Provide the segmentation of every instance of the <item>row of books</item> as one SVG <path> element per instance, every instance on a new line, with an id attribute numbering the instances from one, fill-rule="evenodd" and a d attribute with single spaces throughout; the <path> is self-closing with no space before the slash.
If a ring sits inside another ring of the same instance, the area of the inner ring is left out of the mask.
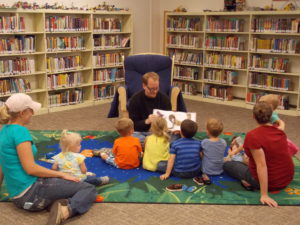
<path id="1" fill-rule="evenodd" d="M 179 63 L 191 65 L 202 65 L 203 63 L 203 54 L 201 53 L 185 51 L 177 49 L 169 49 L 168 54 L 172 59 L 174 55 L 174 59 L 175 63 Z"/>
<path id="2" fill-rule="evenodd" d="M 236 36 L 208 36 L 205 41 L 205 47 L 209 49 L 226 50 L 245 50 L 245 46 L 246 46 L 245 42 L 246 42 L 244 38 Z"/>
<path id="3" fill-rule="evenodd" d="M 83 77 L 82 72 L 73 72 L 71 73 L 67 73 L 48 75 L 47 78 L 47 84 L 48 89 L 54 89 L 68 87 L 73 87 L 81 85 L 83 82 Z"/>
<path id="4" fill-rule="evenodd" d="M 130 47 L 130 38 L 123 35 L 94 35 L 94 40 L 93 38 L 94 44 L 94 49 L 98 49 L 115 48 L 119 48 Z"/>
<path id="5" fill-rule="evenodd" d="M 279 90 L 283 90 L 287 91 L 290 90 L 291 85 L 291 81 L 290 79 L 282 78 L 272 75 L 267 74 L 257 73 L 252 72 L 250 73 L 249 86 L 253 87 L 266 88 Z"/>
<path id="6" fill-rule="evenodd" d="M 81 89 L 73 89 L 69 90 L 65 90 L 60 92 L 50 93 L 48 98 L 50 106 L 51 107 L 55 107 L 59 106 L 75 104 L 82 103 L 83 101 L 83 90 Z"/>
<path id="7" fill-rule="evenodd" d="M 100 53 L 93 55 L 93 65 L 96 66 L 121 66 L 123 61 L 124 53 L 120 52 L 116 53 L 112 53 L 100 54 Z"/>
<path id="8" fill-rule="evenodd" d="M 249 69 L 256 69 L 268 71 L 277 72 L 286 72 L 288 71 L 289 59 L 287 58 L 283 58 L 266 56 L 256 55 L 252 55 L 252 56 L 250 59 L 250 65 Z"/>
<path id="9" fill-rule="evenodd" d="M 87 18 L 83 18 L 72 16 L 47 16 L 45 19 L 45 26 L 46 32 L 53 32 L 72 31 L 86 31 L 90 28 L 88 26 L 89 24 L 89 19 Z"/>
<path id="10" fill-rule="evenodd" d="M 6 79 L 0 80 L 0 95 L 6 95 L 14 93 L 26 92 L 30 92 L 31 90 L 31 86 L 29 81 L 21 78 L 8 78 L 10 79 Z"/>
<path id="11" fill-rule="evenodd" d="M 198 92 L 196 84 L 187 82 L 177 81 L 173 81 L 173 86 L 178 87 L 179 87 L 182 93 L 188 95 L 194 95 L 198 94 Z"/>
<path id="12" fill-rule="evenodd" d="M 35 36 L 27 35 L 29 36 L 20 35 L 14 37 L 0 38 L 0 53 L 8 54 L 11 53 L 15 54 L 16 53 L 26 53 L 35 52 Z"/>
<path id="13" fill-rule="evenodd" d="M 244 23 L 245 23 L 244 19 L 234 18 L 230 18 L 228 19 L 224 18 L 212 17 L 208 17 L 206 25 L 206 31 L 211 32 L 243 32 L 244 30 Z"/>
<path id="14" fill-rule="evenodd" d="M 203 45 L 201 43 L 201 39 L 199 36 L 190 34 L 168 34 L 167 41 L 167 45 L 170 47 L 175 47 L 194 48 L 199 48 Z"/>
<path id="15" fill-rule="evenodd" d="M 94 97 L 97 101 L 98 100 L 104 99 L 111 98 L 115 95 L 116 87 L 115 85 L 95 85 L 94 88 Z"/>
<path id="16" fill-rule="evenodd" d="M 211 52 L 213 53 L 207 53 L 205 56 L 205 65 L 208 66 L 220 66 L 228 68 L 237 69 L 245 69 L 246 67 L 246 63 L 247 61 L 245 56 L 235 55 L 230 54 L 226 54 Z"/>
<path id="17" fill-rule="evenodd" d="M 174 78 L 187 79 L 194 80 L 198 80 L 199 78 L 199 69 L 197 68 L 188 67 L 184 66 L 175 66 L 174 69 Z"/>
<path id="18" fill-rule="evenodd" d="M 94 32 L 121 32 L 122 30 L 122 21 L 117 17 L 106 18 L 102 17 L 94 17 L 93 20 L 93 28 Z"/>
<path id="19" fill-rule="evenodd" d="M 299 31 L 299 19 L 295 18 L 275 18 L 269 17 L 267 18 L 255 18 L 252 20 L 251 27 L 251 31 L 253 32 L 257 32 L 262 33 L 266 32 L 285 33 L 298 33 Z"/>
<path id="20" fill-rule="evenodd" d="M 201 26 L 201 21 L 199 17 L 168 17 L 167 22 L 167 30 L 170 31 L 201 31 L 202 25 Z"/>
<path id="21" fill-rule="evenodd" d="M 18 21 L 17 16 L 0 16 L 0 32 L 2 33 L 19 32 L 23 32 L 25 29 L 25 21 L 24 17 L 20 16 Z"/>
<path id="22" fill-rule="evenodd" d="M 29 74 L 35 72 L 35 60 L 30 58 L 22 57 L 16 57 L 18 58 L 0 60 L 0 76 L 4 76 L 18 74 Z"/>
<path id="23" fill-rule="evenodd" d="M 79 55 L 77 55 L 75 56 L 54 57 L 48 57 L 47 60 L 47 72 L 61 72 L 69 70 L 82 68 L 81 61 L 81 56 Z"/>
<path id="24" fill-rule="evenodd" d="M 121 80 L 125 79 L 124 78 L 124 73 L 123 69 L 117 68 L 113 68 L 111 69 L 106 69 L 94 70 L 94 74 L 93 81 L 98 82 L 113 82 Z"/>
<path id="25" fill-rule="evenodd" d="M 218 86 L 205 84 L 203 90 L 203 96 L 207 98 L 214 98 L 214 99 L 230 101 L 233 99 L 232 90 L 232 88 L 230 87 Z"/>
<path id="26" fill-rule="evenodd" d="M 258 102 L 260 97 L 264 95 L 269 94 L 270 93 L 264 92 L 248 92 L 246 97 L 246 101 L 247 103 L 254 104 Z M 289 100 L 289 96 L 287 95 L 278 95 L 279 99 L 279 104 L 277 108 L 280 109 L 288 110 L 290 107 Z"/>
<path id="27" fill-rule="evenodd" d="M 46 37 L 47 51 L 52 52 L 50 51 L 69 50 L 84 50 L 85 48 L 84 43 L 84 38 L 81 36 L 66 36 L 62 37 L 54 36 L 48 36 Z"/>
<path id="28" fill-rule="evenodd" d="M 299 40 L 294 39 L 274 38 L 267 39 L 263 38 L 253 38 L 252 43 L 252 50 L 259 52 L 267 52 L 290 53 L 292 54 L 300 52 L 299 51 L 300 44 Z"/>
<path id="29" fill-rule="evenodd" d="M 204 73 L 204 81 L 215 82 L 225 84 L 233 85 L 238 83 L 238 72 L 236 71 L 225 70 L 211 69 L 206 69 Z"/>

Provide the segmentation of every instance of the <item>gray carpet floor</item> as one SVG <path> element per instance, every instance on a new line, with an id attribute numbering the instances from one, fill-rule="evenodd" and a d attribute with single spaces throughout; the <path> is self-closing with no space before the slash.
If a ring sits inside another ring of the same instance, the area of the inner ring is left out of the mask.
<path id="1" fill-rule="evenodd" d="M 73 218 L 66 223 L 72 225 L 92 225 L 96 224 L 119 225 L 150 225 L 154 224 L 167 225 L 179 225 L 204 224 L 208 225 L 225 224 L 249 224 L 280 225 L 285 224 L 292 225 L 296 225 L 300 224 L 300 207 L 296 206 L 291 207 L 281 206 L 276 209 L 261 205 L 255 206 L 207 205 L 143 204 L 132 204 L 102 203 L 100 204 L 94 204 L 90 211 L 84 215 Z M 46 130 L 60 129 L 81 130 L 114 130 L 113 125 L 116 119 L 107 119 L 106 115 L 109 109 L 110 104 L 105 104 L 96 106 L 35 116 L 32 119 L 29 129 Z M 252 118 L 251 110 L 221 105 L 186 100 L 188 111 L 193 112 L 197 112 L 197 119 L 199 126 L 199 131 L 205 131 L 205 121 L 210 117 L 215 117 L 221 119 L 224 124 L 224 131 L 231 132 L 246 132 L 257 126 Z M 0 203 L 0 224 L 13 225 L 19 225 L 30 224 L 35 225 L 46 224 L 48 212 L 29 213 L 19 209 L 10 203 Z M 300 117 L 280 116 L 286 123 L 286 132 L 288 137 L 300 147 L 299 131 Z"/>

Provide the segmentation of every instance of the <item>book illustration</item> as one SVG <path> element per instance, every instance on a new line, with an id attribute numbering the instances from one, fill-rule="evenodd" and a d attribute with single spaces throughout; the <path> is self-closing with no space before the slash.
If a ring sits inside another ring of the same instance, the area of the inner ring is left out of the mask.
<path id="1" fill-rule="evenodd" d="M 196 122 L 196 112 L 176 112 L 163 110 L 155 109 L 153 111 L 154 116 L 155 115 L 157 115 L 166 119 L 168 127 L 169 130 L 172 131 L 180 130 L 180 126 L 182 121 L 186 119 L 190 119 Z"/>

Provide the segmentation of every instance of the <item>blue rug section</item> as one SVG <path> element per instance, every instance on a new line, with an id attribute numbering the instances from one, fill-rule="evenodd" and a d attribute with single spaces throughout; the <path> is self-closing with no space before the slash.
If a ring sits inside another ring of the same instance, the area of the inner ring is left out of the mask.
<path id="1" fill-rule="evenodd" d="M 160 173 L 144 170 L 141 165 L 139 168 L 126 170 L 116 168 L 106 163 L 99 157 L 87 157 L 85 161 L 88 171 L 96 174 L 96 176 L 108 176 L 112 179 L 114 179 L 120 182 L 125 182 L 129 180 L 133 182 L 139 182 L 137 181 L 147 180 L 151 177 L 156 176 L 154 177 L 158 177 L 162 174 Z M 92 150 L 96 150 L 102 148 L 112 148 L 113 144 L 109 142 L 90 139 L 88 140 L 84 140 L 80 143 L 82 144 L 81 150 L 91 149 Z M 234 181 L 236 180 L 224 174 L 217 176 L 210 176 L 213 183 L 223 188 L 227 187 L 223 185 L 219 181 Z M 61 152 L 59 145 L 58 144 L 48 146 L 49 150 L 53 150 L 49 153 L 47 153 L 47 157 L 53 156 Z M 37 163 L 42 166 L 49 168 L 51 168 L 52 164 L 38 160 Z M 169 179 L 180 181 L 182 178 L 170 177 Z"/>

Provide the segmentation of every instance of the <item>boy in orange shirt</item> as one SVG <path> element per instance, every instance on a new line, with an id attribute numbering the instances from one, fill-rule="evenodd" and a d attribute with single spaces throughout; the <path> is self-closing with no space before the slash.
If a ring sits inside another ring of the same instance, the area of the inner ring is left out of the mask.
<path id="1" fill-rule="evenodd" d="M 126 118 L 122 118 L 116 122 L 115 126 L 121 137 L 115 140 L 113 147 L 111 152 L 107 153 L 101 152 L 100 156 L 105 162 L 118 168 L 125 169 L 130 169 L 139 167 L 140 163 L 140 158 L 142 155 L 142 148 L 139 139 L 130 135 L 134 133 L 133 122 L 131 119 Z"/>

